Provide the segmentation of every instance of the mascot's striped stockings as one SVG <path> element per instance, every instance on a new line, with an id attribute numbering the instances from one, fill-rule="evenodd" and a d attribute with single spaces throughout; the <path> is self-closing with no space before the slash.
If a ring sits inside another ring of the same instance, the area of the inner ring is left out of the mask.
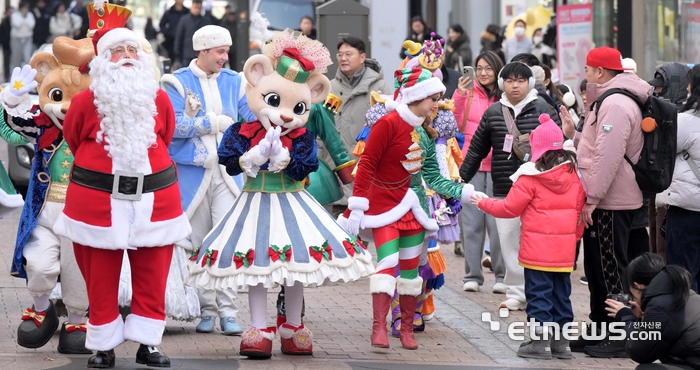
<path id="1" fill-rule="evenodd" d="M 395 290 L 398 292 L 401 311 L 401 328 L 400 337 L 403 347 L 409 349 L 416 349 L 418 346 L 413 336 L 413 321 L 417 298 L 421 293 L 423 280 L 418 274 L 418 267 L 425 233 L 423 229 L 405 230 L 399 230 L 391 225 L 373 229 L 374 242 L 377 247 L 378 264 L 376 268 L 377 272 L 370 278 L 370 290 L 373 301 L 373 322 L 371 342 L 374 347 L 389 348 L 386 317 L 389 311 L 391 300 Z M 398 279 L 394 277 L 397 264 L 400 270 Z"/>

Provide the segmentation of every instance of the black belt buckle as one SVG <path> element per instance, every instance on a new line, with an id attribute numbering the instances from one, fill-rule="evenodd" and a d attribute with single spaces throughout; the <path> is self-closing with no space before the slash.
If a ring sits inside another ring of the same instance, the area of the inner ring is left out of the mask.
<path id="1" fill-rule="evenodd" d="M 126 200 L 137 201 L 141 200 L 143 190 L 144 178 L 144 174 L 142 173 L 133 172 L 116 170 L 114 173 L 114 179 L 112 187 L 112 199 Z M 135 194 L 128 194 L 120 193 L 119 191 L 120 177 L 129 177 L 136 178 L 137 184 Z"/>

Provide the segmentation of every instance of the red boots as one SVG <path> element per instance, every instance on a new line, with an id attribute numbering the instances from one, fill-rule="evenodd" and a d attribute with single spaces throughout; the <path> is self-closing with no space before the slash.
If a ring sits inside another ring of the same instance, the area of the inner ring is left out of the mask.
<path id="1" fill-rule="evenodd" d="M 389 343 L 387 331 L 387 323 L 386 318 L 389 311 L 391 296 L 384 293 L 372 293 L 373 313 L 373 321 L 371 339 L 371 343 L 373 347 L 385 348 L 389 348 Z"/>
<path id="2" fill-rule="evenodd" d="M 418 348 L 418 345 L 414 337 L 413 327 L 414 317 L 417 301 L 417 297 L 408 295 L 400 295 L 399 298 L 400 303 L 401 317 L 400 340 L 404 348 L 414 350 Z"/>

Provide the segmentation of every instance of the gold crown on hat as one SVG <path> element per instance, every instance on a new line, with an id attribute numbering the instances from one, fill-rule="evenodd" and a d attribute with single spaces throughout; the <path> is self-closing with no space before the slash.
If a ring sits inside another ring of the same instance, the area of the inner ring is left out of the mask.
<path id="1" fill-rule="evenodd" d="M 101 6 L 96 7 L 91 3 L 86 6 L 89 17 L 89 30 L 94 32 L 99 29 L 108 28 L 115 28 L 124 27 L 132 12 L 128 9 L 122 6 L 106 3 Z"/>
<path id="2" fill-rule="evenodd" d="M 431 72 L 436 70 L 441 67 L 445 57 L 445 52 L 444 48 L 445 40 L 442 38 L 435 40 L 436 35 L 435 32 L 431 32 L 430 39 L 425 41 L 422 48 L 422 53 L 418 57 L 418 62 L 422 68 L 430 70 Z"/>

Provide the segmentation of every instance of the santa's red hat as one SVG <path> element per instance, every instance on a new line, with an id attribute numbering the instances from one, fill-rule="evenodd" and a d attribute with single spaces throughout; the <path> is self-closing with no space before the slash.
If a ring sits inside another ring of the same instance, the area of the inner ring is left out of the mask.
<path id="1" fill-rule="evenodd" d="M 97 30 L 93 36 L 92 40 L 95 50 L 95 55 L 103 55 L 108 50 L 118 45 L 125 43 L 136 45 L 140 50 L 140 40 L 134 32 L 126 28 L 122 28 L 102 29 Z"/>

